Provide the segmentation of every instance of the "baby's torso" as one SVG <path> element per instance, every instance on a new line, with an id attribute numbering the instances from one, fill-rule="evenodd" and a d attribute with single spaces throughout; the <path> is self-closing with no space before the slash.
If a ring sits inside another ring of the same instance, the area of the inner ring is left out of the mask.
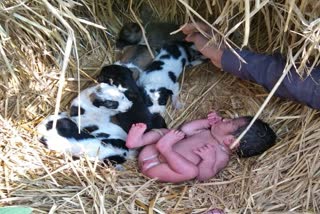
<path id="1" fill-rule="evenodd" d="M 173 145 L 173 150 L 179 154 L 184 158 L 188 160 L 195 165 L 199 165 L 202 160 L 202 158 L 197 154 L 194 151 L 210 143 L 214 147 L 215 152 L 212 154 L 212 158 L 215 162 L 213 168 L 208 170 L 212 171 L 214 168 L 217 172 L 224 168 L 228 162 L 230 154 L 226 150 L 223 145 L 220 144 L 211 134 L 209 130 L 204 130 L 200 132 L 191 136 L 187 136 L 183 139 Z M 161 163 L 167 163 L 166 159 L 161 155 L 159 151 L 156 147 L 156 144 L 152 144 L 144 147 L 139 155 L 139 166 L 142 172 L 152 167 Z"/>
<path id="2" fill-rule="evenodd" d="M 191 136 L 187 136 L 182 140 L 174 145 L 173 148 L 174 150 L 188 160 L 196 165 L 201 161 L 201 159 L 198 155 L 194 153 L 194 149 L 195 150 L 207 144 L 212 144 L 214 145 L 218 143 L 212 136 L 209 130 L 205 130 Z"/>

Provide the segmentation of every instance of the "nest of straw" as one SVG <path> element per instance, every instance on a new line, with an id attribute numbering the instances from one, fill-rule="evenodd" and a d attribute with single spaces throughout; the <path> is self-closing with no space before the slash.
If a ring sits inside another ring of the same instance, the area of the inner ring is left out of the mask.
<path id="1" fill-rule="evenodd" d="M 67 109 L 70 101 L 82 89 L 91 84 L 102 66 L 114 62 L 114 44 L 116 36 L 123 23 L 130 21 L 141 21 L 140 7 L 147 4 L 152 12 L 149 18 L 153 21 L 164 21 L 182 24 L 190 20 L 200 20 L 210 22 L 215 29 L 218 41 L 228 42 L 232 47 L 244 47 L 260 53 L 280 52 L 292 59 L 290 63 L 298 64 L 300 75 L 311 73 L 304 66 L 306 62 L 319 62 L 320 4 L 318 0 L 298 1 L 263 0 L 251 1 L 212 0 L 200 1 L 170 1 L 142 0 L 131 1 L 97 0 L 93 1 L 83 0 L 27 1 L 9 0 L 0 2 L 0 72 L 0 129 L 1 167 L 0 206 L 22 205 L 32 207 L 36 213 L 200 213 L 215 207 L 233 213 L 277 212 L 286 211 L 320 213 L 320 149 L 319 112 L 287 100 L 273 97 L 259 117 L 272 125 L 278 136 L 277 144 L 261 156 L 247 159 L 238 159 L 235 155 L 226 169 L 217 176 L 205 182 L 192 181 L 173 185 L 150 180 L 138 172 L 136 162 L 131 160 L 125 164 L 125 172 L 102 166 L 99 162 L 90 162 L 85 157 L 73 162 L 70 157 L 44 149 L 37 140 L 34 127 L 47 115 Z M 175 127 L 186 121 L 205 116 L 213 108 L 223 115 L 231 117 L 256 114 L 268 94 L 262 87 L 216 70 L 211 64 L 205 64 L 186 71 L 181 78 L 181 99 L 185 104 L 185 108 L 178 111 L 168 106 L 166 118 L 169 127 Z"/>

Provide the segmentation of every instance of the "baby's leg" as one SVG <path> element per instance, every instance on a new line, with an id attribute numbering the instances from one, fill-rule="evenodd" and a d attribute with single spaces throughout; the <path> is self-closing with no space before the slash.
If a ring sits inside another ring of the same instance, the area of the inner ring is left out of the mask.
<path id="1" fill-rule="evenodd" d="M 139 154 L 138 161 L 139 167 L 142 172 L 144 172 L 153 167 L 156 165 L 160 164 L 159 155 L 160 154 L 158 150 L 156 148 L 155 144 L 151 144 L 153 145 L 148 145 L 143 148 Z"/>
<path id="2" fill-rule="evenodd" d="M 179 141 L 184 138 L 185 134 L 183 132 L 176 130 L 170 130 L 165 136 L 160 139 L 156 145 L 157 148 L 161 154 L 166 160 L 171 168 L 178 173 L 182 174 L 191 168 L 195 167 L 196 166 L 181 155 L 173 150 L 173 145 Z"/>
<path id="3" fill-rule="evenodd" d="M 139 155 L 139 166 L 143 174 L 151 178 L 156 178 L 160 181 L 165 182 L 170 182 L 174 183 L 186 181 L 192 179 L 196 177 L 198 173 L 195 169 L 187 170 L 182 174 L 175 171 L 167 164 L 169 163 L 161 162 L 158 157 L 159 153 L 157 149 L 156 149 L 154 145 L 149 145 L 145 147 L 144 147 L 143 151 L 145 151 L 147 147 L 148 149 L 146 150 L 149 150 L 142 155 Z M 157 151 L 152 151 L 152 150 L 156 150 Z"/>
<path id="4" fill-rule="evenodd" d="M 160 181 L 165 182 L 177 183 L 190 180 L 196 177 L 197 175 L 196 166 L 190 170 L 186 171 L 182 174 L 178 173 L 171 168 L 167 163 L 158 163 L 160 164 L 156 164 L 145 171 L 142 171 L 143 174 L 151 178 L 156 178 Z"/>
<path id="5" fill-rule="evenodd" d="M 198 174 L 198 167 L 185 158 L 181 155 L 173 150 L 172 146 L 179 141 L 184 137 L 184 133 L 179 131 L 171 130 L 163 137 L 159 141 L 156 145 L 157 148 L 161 154 L 165 159 L 168 163 L 161 163 L 144 171 L 143 173 L 152 178 L 157 178 L 161 181 L 174 182 L 180 182 L 188 180 L 195 178 Z"/>
<path id="6" fill-rule="evenodd" d="M 142 123 L 136 123 L 138 124 L 133 124 L 129 131 L 126 142 L 126 147 L 129 148 L 137 148 L 146 145 L 150 144 L 155 143 L 162 137 L 160 133 L 159 132 L 163 133 L 164 134 L 168 132 L 168 130 L 166 129 L 161 129 L 157 130 L 160 132 L 154 131 L 152 131 L 152 130 L 146 133 L 144 133 L 147 128 L 146 124 Z"/>

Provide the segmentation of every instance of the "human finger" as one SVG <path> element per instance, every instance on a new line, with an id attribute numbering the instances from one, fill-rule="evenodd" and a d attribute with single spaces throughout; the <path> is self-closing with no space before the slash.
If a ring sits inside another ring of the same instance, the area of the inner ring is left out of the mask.
<path id="1" fill-rule="evenodd" d="M 204 23 L 200 22 L 195 22 L 197 23 L 191 23 L 187 24 L 182 28 L 182 32 L 186 34 L 194 33 L 195 32 L 199 32 L 199 29 L 203 31 L 208 32 L 210 29 L 210 27 Z"/>
<path id="2" fill-rule="evenodd" d="M 189 42 L 193 42 L 196 46 L 199 49 L 203 48 L 207 43 L 209 40 L 200 33 L 194 33 L 187 35 L 185 39 L 185 40 Z"/>

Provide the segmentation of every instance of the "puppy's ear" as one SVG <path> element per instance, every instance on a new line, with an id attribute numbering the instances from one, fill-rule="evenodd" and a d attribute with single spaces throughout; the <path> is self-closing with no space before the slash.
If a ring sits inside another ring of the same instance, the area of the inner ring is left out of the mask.
<path id="1" fill-rule="evenodd" d="M 106 82 L 103 80 L 105 79 L 103 74 L 101 72 L 97 77 L 97 82 L 100 83 Z"/>
<path id="2" fill-rule="evenodd" d="M 160 93 L 160 97 L 158 101 L 160 105 L 166 105 L 169 98 L 169 97 L 173 95 L 173 94 L 172 90 L 167 89 L 163 87 L 159 88 L 158 90 Z"/>
<path id="3" fill-rule="evenodd" d="M 102 68 L 98 76 L 97 77 L 97 81 L 100 83 L 108 83 L 108 79 L 110 78 L 110 73 L 112 73 L 114 69 L 114 66 L 111 65 L 107 65 L 103 67 Z"/>
<path id="4" fill-rule="evenodd" d="M 139 69 L 135 68 L 131 68 L 132 74 L 133 79 L 136 81 L 139 77 L 140 73 Z"/>
<path id="5" fill-rule="evenodd" d="M 161 88 L 158 88 L 158 90 L 162 96 L 168 97 L 172 95 L 173 95 L 173 91 L 169 89 L 163 87 L 159 87 Z"/>
<path id="6" fill-rule="evenodd" d="M 96 100 L 100 100 L 97 94 L 95 93 L 91 93 L 89 96 L 89 98 L 92 104 L 96 102 Z"/>
<path id="7" fill-rule="evenodd" d="M 48 139 L 46 137 L 42 136 L 39 140 L 39 142 L 43 144 L 45 147 L 46 148 L 48 148 L 48 144 L 47 143 Z"/>
<path id="8" fill-rule="evenodd" d="M 136 93 L 130 90 L 128 90 L 124 92 L 125 95 L 130 101 L 137 100 L 139 95 Z"/>
<path id="9" fill-rule="evenodd" d="M 122 61 L 124 56 L 124 52 L 126 51 L 117 49 L 116 51 L 115 49 L 115 61 Z"/>
<path id="10" fill-rule="evenodd" d="M 93 93 L 89 95 L 90 99 L 90 100 L 93 105 L 98 108 L 102 106 L 108 109 L 117 109 L 119 105 L 119 102 L 110 100 L 102 100 L 99 96 L 98 97 L 96 93 Z"/>

